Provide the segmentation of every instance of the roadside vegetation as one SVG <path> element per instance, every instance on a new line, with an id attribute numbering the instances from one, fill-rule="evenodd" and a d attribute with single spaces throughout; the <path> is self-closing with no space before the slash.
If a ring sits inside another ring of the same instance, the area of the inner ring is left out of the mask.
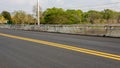
<path id="1" fill-rule="evenodd" d="M 46 10 L 42 12 L 41 10 L 40 13 L 40 18 L 41 24 L 116 24 L 120 23 L 120 12 L 108 9 L 106 9 L 102 11 L 91 10 L 86 12 L 84 12 L 81 10 L 70 10 L 72 9 L 65 10 L 61 8 L 57 8 L 53 7 L 54 8 L 49 8 Z M 8 24 L 36 24 L 37 22 L 36 18 L 37 16 L 37 12 L 35 9 L 33 10 L 34 12 L 33 14 L 29 14 L 24 11 L 21 10 L 15 11 L 11 13 L 8 11 L 4 11 L 0 13 L 0 23 L 5 23 L 7 21 Z"/>

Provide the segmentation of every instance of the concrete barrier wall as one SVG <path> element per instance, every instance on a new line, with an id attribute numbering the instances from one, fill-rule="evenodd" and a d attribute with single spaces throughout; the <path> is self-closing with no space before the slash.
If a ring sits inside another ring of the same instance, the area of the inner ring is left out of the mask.
<path id="1" fill-rule="evenodd" d="M 0 25 L 0 29 L 1 28 L 16 29 L 27 30 L 42 31 L 55 32 L 65 33 L 78 34 L 89 35 L 104 36 L 119 37 L 120 37 L 120 24 L 109 24 L 111 25 L 107 24 L 102 24 L 104 25 L 98 24 L 88 24 L 84 25 L 80 24 L 70 25 L 43 25 L 41 24 L 40 26 L 34 25 Z"/>

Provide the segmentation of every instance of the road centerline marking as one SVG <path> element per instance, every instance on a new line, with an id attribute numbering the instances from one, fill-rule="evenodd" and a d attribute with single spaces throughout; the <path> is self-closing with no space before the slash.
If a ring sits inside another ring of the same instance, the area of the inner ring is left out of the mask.
<path id="1" fill-rule="evenodd" d="M 102 57 L 111 59 L 120 61 L 120 55 L 112 54 L 104 52 L 102 52 L 94 50 L 87 49 L 73 46 L 62 44 L 52 42 L 40 40 L 28 38 L 19 36 L 16 36 L 8 34 L 0 33 L 0 36 L 3 36 L 16 39 L 27 41 L 34 42 L 34 43 L 38 43 L 42 44 L 56 47 L 65 49 L 74 51 L 84 53 L 93 55 Z"/>

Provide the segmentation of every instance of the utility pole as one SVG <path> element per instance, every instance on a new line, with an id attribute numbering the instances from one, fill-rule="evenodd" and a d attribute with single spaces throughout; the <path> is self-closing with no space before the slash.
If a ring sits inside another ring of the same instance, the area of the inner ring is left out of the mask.
<path id="1" fill-rule="evenodd" d="M 37 13 L 38 17 L 37 15 L 37 21 L 38 21 L 37 25 L 40 25 L 40 9 L 39 0 L 37 0 Z"/>

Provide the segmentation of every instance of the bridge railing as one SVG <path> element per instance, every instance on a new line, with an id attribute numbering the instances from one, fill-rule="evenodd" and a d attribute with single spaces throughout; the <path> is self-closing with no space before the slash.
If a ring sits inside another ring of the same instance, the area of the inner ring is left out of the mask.
<path id="1" fill-rule="evenodd" d="M 0 27 L 1 28 L 15 29 L 28 30 L 41 31 L 54 32 L 65 33 L 78 34 L 89 35 L 104 36 L 105 36 L 120 37 L 120 24 L 83 24 L 85 25 L 81 24 L 67 25 L 51 25 L 47 24 L 45 25 L 41 24 L 40 26 L 34 25 L 7 25 L 1 24 Z"/>

